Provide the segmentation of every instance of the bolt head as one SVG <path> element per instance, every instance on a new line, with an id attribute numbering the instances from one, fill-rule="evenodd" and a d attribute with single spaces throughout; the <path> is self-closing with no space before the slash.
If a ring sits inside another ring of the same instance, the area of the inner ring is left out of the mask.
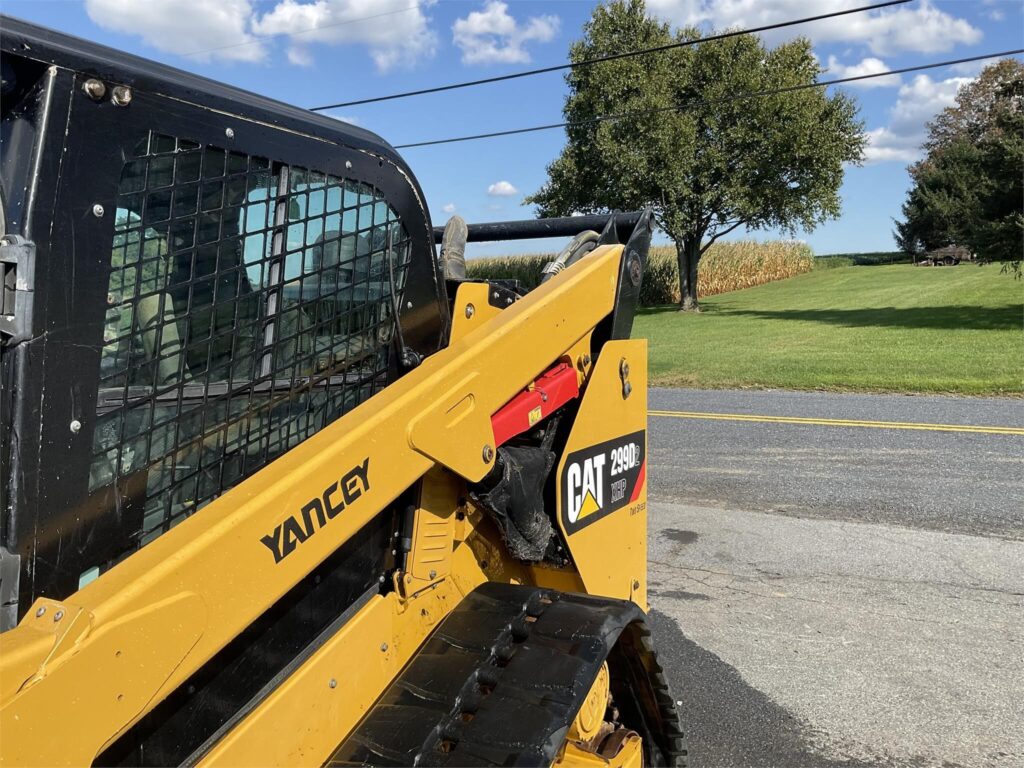
<path id="1" fill-rule="evenodd" d="M 482 450 L 482 458 L 485 463 L 489 463 L 493 460 L 494 456 L 494 449 L 489 444 L 485 444 Z"/>
<path id="2" fill-rule="evenodd" d="M 465 312 L 465 318 L 469 319 L 473 317 L 475 313 L 475 306 L 471 303 L 466 305 Z"/>
<path id="3" fill-rule="evenodd" d="M 79 420 L 75 419 L 70 422 L 69 428 L 72 433 L 77 434 L 81 431 L 82 424 Z"/>
<path id="4" fill-rule="evenodd" d="M 380 649 L 382 652 L 386 652 L 388 649 L 388 643 L 385 642 L 381 644 Z"/>
<path id="5" fill-rule="evenodd" d="M 46 607 L 44 606 L 40 606 L 35 613 L 36 617 L 42 617 L 46 612 Z"/>
<path id="6" fill-rule="evenodd" d="M 353 166 L 352 162 L 350 160 L 346 160 L 345 163 L 345 167 L 347 170 L 351 170 Z"/>
<path id="7" fill-rule="evenodd" d="M 436 570 L 431 569 L 433 570 L 430 570 L 428 576 L 431 580 L 436 578 L 437 574 Z"/>
<path id="8" fill-rule="evenodd" d="M 126 86 L 121 85 L 113 87 L 111 99 L 114 104 L 122 107 L 127 106 L 131 103 L 133 96 L 131 89 Z"/>
<path id="9" fill-rule="evenodd" d="M 630 372 L 630 368 L 627 360 L 624 357 L 620 362 L 620 374 L 622 378 L 627 378 Z"/>
<path id="10" fill-rule="evenodd" d="M 234 130 L 229 127 L 225 129 L 225 134 L 226 138 L 230 139 L 234 139 L 235 134 Z"/>
<path id="11" fill-rule="evenodd" d="M 332 678 L 329 681 L 329 688 L 333 689 L 337 687 L 337 683 L 336 679 Z"/>
<path id="12" fill-rule="evenodd" d="M 412 301 L 408 301 L 406 304 L 407 309 L 412 309 L 413 307 L 413 303 Z"/>
<path id="13" fill-rule="evenodd" d="M 92 206 L 92 212 L 95 217 L 100 218 L 104 216 L 105 210 L 102 204 L 97 203 Z"/>
<path id="14" fill-rule="evenodd" d="M 106 92 L 106 85 L 101 81 L 94 78 L 90 78 L 85 81 L 82 86 L 84 93 L 94 100 L 98 101 L 102 99 Z"/>
<path id="15" fill-rule="evenodd" d="M 64 614 L 63 610 L 59 610 L 54 614 L 53 619 L 54 622 L 58 622 L 63 618 Z"/>
<path id="16" fill-rule="evenodd" d="M 631 283 L 635 286 L 639 286 L 642 279 L 643 273 L 642 267 L 639 255 L 634 251 L 630 251 L 628 258 L 628 272 Z"/>

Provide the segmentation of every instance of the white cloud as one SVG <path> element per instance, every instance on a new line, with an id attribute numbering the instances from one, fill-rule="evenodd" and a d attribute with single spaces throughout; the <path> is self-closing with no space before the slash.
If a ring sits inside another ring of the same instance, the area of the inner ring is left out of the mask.
<path id="1" fill-rule="evenodd" d="M 269 11 L 253 22 L 253 30 L 260 35 L 285 35 L 289 37 L 289 61 L 305 64 L 312 61 L 308 48 L 310 44 L 347 45 L 366 46 L 379 71 L 386 71 L 398 65 L 409 65 L 433 55 L 436 49 L 437 39 L 423 11 L 427 3 L 407 0 L 317 0 L 310 2 L 295 0 L 281 0 Z"/>
<path id="2" fill-rule="evenodd" d="M 991 65 L 992 61 L 972 61 L 949 66 L 949 71 L 962 76 L 968 77 L 972 79 L 981 73 L 984 68 Z"/>
<path id="3" fill-rule="evenodd" d="M 450 214 L 455 213 L 456 207 L 454 203 L 447 203 L 442 208 L 442 212 Z"/>
<path id="4" fill-rule="evenodd" d="M 876 74 L 890 69 L 883 60 L 873 57 L 867 57 L 858 63 L 844 66 L 835 56 L 829 55 L 827 67 L 829 74 L 829 79 L 853 77 Z M 900 75 L 890 75 L 857 81 L 846 84 L 852 87 L 871 88 L 900 86 L 901 82 Z"/>
<path id="5" fill-rule="evenodd" d="M 869 163 L 896 161 L 907 163 L 914 162 L 922 156 L 921 145 L 927 137 L 926 123 L 945 107 L 951 106 L 960 87 L 971 82 L 971 78 L 956 77 L 934 82 L 928 75 L 917 75 L 911 82 L 900 87 L 896 104 L 891 108 L 889 125 L 868 131 L 868 145 L 865 151 L 865 160 Z"/>
<path id="6" fill-rule="evenodd" d="M 807 36 L 816 44 L 831 42 L 861 43 L 877 55 L 888 55 L 905 51 L 928 53 L 950 50 L 959 44 L 973 44 L 981 41 L 982 33 L 967 21 L 936 8 L 927 0 L 923 0 L 919 5 L 859 13 L 800 25 L 764 34 L 766 39 L 773 43 L 799 35 Z M 861 0 L 818 0 L 812 4 L 802 0 L 649 0 L 647 6 L 651 14 L 681 26 L 709 23 L 717 29 L 757 27 L 807 16 L 829 13 L 862 5 Z"/>
<path id="7" fill-rule="evenodd" d="M 297 66 L 312 67 L 315 63 L 312 55 L 308 48 L 295 45 L 291 45 L 287 52 L 287 57 L 289 62 Z"/>
<path id="8" fill-rule="evenodd" d="M 518 195 L 518 190 L 509 182 L 505 180 L 501 180 L 489 185 L 487 191 L 488 195 L 503 197 Z"/>
<path id="9" fill-rule="evenodd" d="M 250 62 L 264 61 L 274 45 L 272 38 L 283 36 L 287 39 L 287 60 L 294 65 L 307 67 L 314 66 L 312 45 L 360 45 L 367 49 L 379 70 L 384 71 L 401 64 L 411 64 L 434 54 L 438 40 L 423 10 L 434 0 L 280 0 L 262 15 L 255 10 L 253 0 L 85 0 L 86 11 L 93 21 L 104 28 L 138 36 L 157 49 L 201 60 L 219 59 Z"/>
<path id="10" fill-rule="evenodd" d="M 262 60 L 266 54 L 265 44 L 252 34 L 251 24 L 253 9 L 249 0 L 149 0 L 142 2 L 135 0 L 85 0 L 85 11 L 96 24 L 106 29 L 140 36 L 145 42 L 162 51 L 183 55 L 195 54 L 194 58 L 202 60 L 217 59 L 252 62 Z"/>
<path id="11" fill-rule="evenodd" d="M 558 33 L 559 17 L 548 15 L 531 17 L 521 24 L 508 13 L 508 5 L 500 0 L 489 0 L 482 11 L 471 11 L 467 17 L 457 19 L 452 27 L 454 44 L 462 51 L 463 64 L 500 63 L 528 63 L 531 59 L 525 45 L 529 41 L 548 42 Z"/>
<path id="12" fill-rule="evenodd" d="M 1002 10 L 998 9 L 994 9 L 987 14 L 990 19 L 997 22 L 1005 20 L 1005 14 Z"/>
<path id="13" fill-rule="evenodd" d="M 865 149 L 865 163 L 874 164 L 885 162 L 901 162 L 906 164 L 913 163 L 921 157 L 920 145 L 924 138 L 923 130 L 920 134 L 898 134 L 886 127 L 881 127 L 867 132 L 868 143 Z"/>

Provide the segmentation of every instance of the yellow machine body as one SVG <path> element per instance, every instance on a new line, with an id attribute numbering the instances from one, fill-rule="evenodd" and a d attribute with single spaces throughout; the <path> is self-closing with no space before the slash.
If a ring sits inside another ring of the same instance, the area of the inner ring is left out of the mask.
<path id="1" fill-rule="evenodd" d="M 603 246 L 504 310 L 488 306 L 486 285 L 464 284 L 457 290 L 451 343 L 407 375 L 64 600 L 37 600 L 16 628 L 0 635 L 0 765 L 87 765 L 400 494 L 421 480 L 410 552 L 391 589 L 374 596 L 201 756 L 201 765 L 321 765 L 367 713 L 442 620 L 474 589 L 488 580 L 631 600 L 646 609 L 646 483 L 642 480 L 634 498 L 610 511 L 590 508 L 591 522 L 577 530 L 563 530 L 572 562 L 563 568 L 522 563 L 508 557 L 494 523 L 466 497 L 466 483 L 484 478 L 493 459 L 492 415 L 551 365 L 563 360 L 576 368 L 581 392 L 579 410 L 557 472 L 573 454 L 624 435 L 646 435 L 646 342 L 610 340 L 600 351 L 589 348 L 594 328 L 613 311 L 623 251 L 621 246 Z M 323 523 L 276 563 L 260 539 L 282 529 L 311 500 L 345 498 L 344 510 Z M 568 745 L 560 757 L 561 765 L 639 764 L 639 738 L 627 737 L 617 763 Z"/>

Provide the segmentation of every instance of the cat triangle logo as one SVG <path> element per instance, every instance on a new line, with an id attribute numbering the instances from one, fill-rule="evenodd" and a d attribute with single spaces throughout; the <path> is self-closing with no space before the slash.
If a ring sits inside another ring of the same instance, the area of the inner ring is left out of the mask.
<path id="1" fill-rule="evenodd" d="M 579 514 L 580 519 L 600 510 L 600 508 L 592 493 L 588 491 L 582 504 Z"/>
<path id="2" fill-rule="evenodd" d="M 575 523 L 578 519 L 599 512 L 603 506 L 604 490 L 604 472 L 606 465 L 606 454 L 598 454 L 569 464 L 566 473 L 566 487 L 568 498 L 568 518 L 570 523 Z"/>

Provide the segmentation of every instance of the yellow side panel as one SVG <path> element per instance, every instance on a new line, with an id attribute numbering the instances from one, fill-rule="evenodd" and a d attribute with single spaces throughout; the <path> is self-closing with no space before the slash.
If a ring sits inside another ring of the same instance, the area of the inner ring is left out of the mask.
<path id="1" fill-rule="evenodd" d="M 351 731 L 435 627 L 470 592 L 486 580 L 542 585 L 568 591 L 583 590 L 573 572 L 524 565 L 508 559 L 495 526 L 478 511 L 457 506 L 458 492 L 464 490 L 460 481 L 446 472 L 433 471 L 427 475 L 418 515 L 422 515 L 427 503 L 433 505 L 447 497 L 455 519 L 447 564 L 448 571 L 428 583 L 417 579 L 403 583 L 404 590 L 373 598 L 254 710 L 203 757 L 199 766 L 320 766 Z"/>
<path id="2" fill-rule="evenodd" d="M 47 663 L 37 671 L 37 678 L 25 680 L 19 698 L 19 707 L 29 715 L 4 721 L 0 737 L 6 746 L 0 754 L 0 765 L 25 765 L 24 759 L 11 758 L 6 754 L 7 744 L 29 744 L 34 764 L 52 766 L 66 764 L 68 742 L 54 734 L 71 731 L 78 735 L 110 733 L 126 719 L 138 715 L 150 705 L 154 693 L 187 655 L 201 636 L 207 612 L 199 595 L 182 592 L 118 618 L 94 630 L 92 613 L 80 608 L 43 600 L 36 604 L 48 611 L 25 618 L 21 626 L 53 634 L 54 644 Z M 65 709 L 56 714 L 49 705 L 47 688 L 36 683 L 45 677 L 47 665 L 59 665 L 67 657 L 74 657 L 77 663 L 64 679 L 63 698 Z M 194 616 L 194 622 L 181 622 L 181 615 Z M 105 643 L 108 638 L 117 638 L 113 644 Z"/>
<path id="3" fill-rule="evenodd" d="M 457 491 L 454 487 L 454 478 L 443 469 L 435 468 L 426 474 L 422 480 L 419 507 L 416 511 L 412 545 L 409 559 L 407 579 L 411 582 L 419 581 L 428 583 L 448 575 L 451 570 Z M 410 585 L 417 588 L 421 585 Z"/>
<path id="4" fill-rule="evenodd" d="M 427 590 L 410 606 L 403 606 L 397 593 L 393 592 L 384 597 L 374 597 L 350 622 L 331 638 L 299 669 L 282 683 L 260 706 L 213 747 L 200 761 L 201 766 L 317 766 L 323 763 L 346 734 L 352 730 L 440 620 L 457 605 L 462 596 L 449 581 L 442 581 L 433 589 Z"/>
<path id="5" fill-rule="evenodd" d="M 604 345 L 585 391 L 576 421 L 558 467 L 558 522 L 568 542 L 570 552 L 588 593 L 633 600 L 646 610 L 647 490 L 646 478 L 647 356 L 646 340 L 611 341 Z"/>

